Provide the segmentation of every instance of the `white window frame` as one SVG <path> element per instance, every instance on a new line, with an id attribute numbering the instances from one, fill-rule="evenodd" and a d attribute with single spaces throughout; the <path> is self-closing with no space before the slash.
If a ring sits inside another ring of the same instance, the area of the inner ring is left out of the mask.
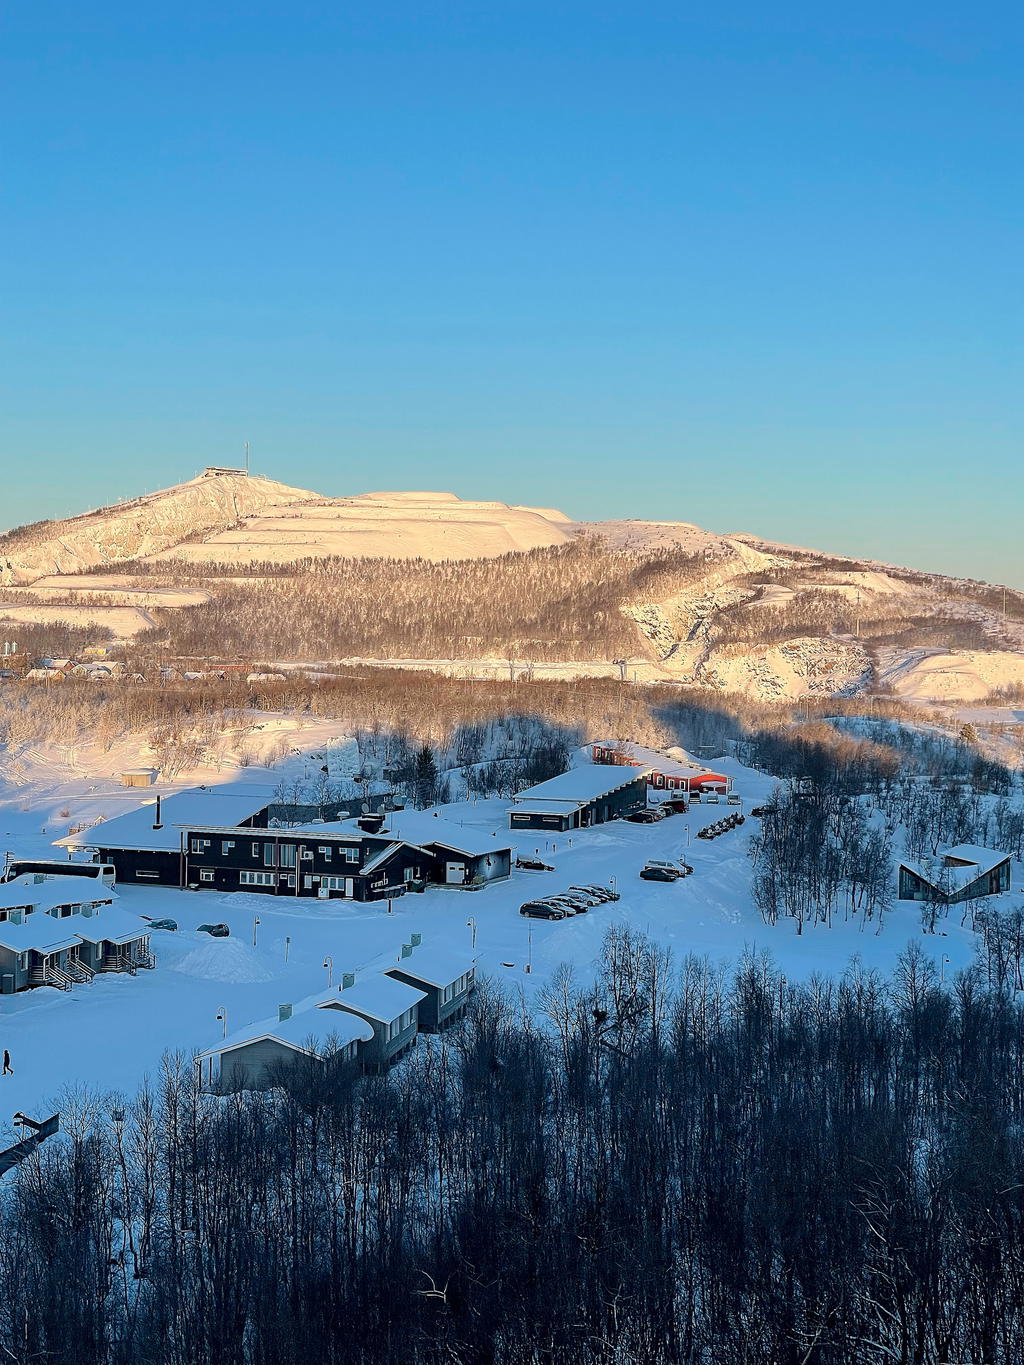
<path id="1" fill-rule="evenodd" d="M 212 883 L 215 878 L 215 871 L 211 868 L 201 868 L 199 872 L 199 878 L 201 882 Z"/>

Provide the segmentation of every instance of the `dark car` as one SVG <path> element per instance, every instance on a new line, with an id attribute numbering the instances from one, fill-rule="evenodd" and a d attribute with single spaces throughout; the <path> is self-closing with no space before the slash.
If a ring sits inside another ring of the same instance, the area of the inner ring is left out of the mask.
<path id="1" fill-rule="evenodd" d="M 568 917 L 565 909 L 547 901 L 531 901 L 523 904 L 520 909 L 520 914 L 527 917 L 555 920 L 560 920 Z"/>
<path id="2" fill-rule="evenodd" d="M 515 863 L 516 868 L 529 870 L 548 871 L 554 870 L 553 865 L 547 863 L 537 858 L 517 856 Z"/>
<path id="3" fill-rule="evenodd" d="M 658 866 L 645 866 L 639 873 L 640 878 L 646 880 L 651 880 L 663 882 L 676 882 L 679 878 L 679 874 L 671 871 L 670 869 Z"/>
<path id="4" fill-rule="evenodd" d="M 619 899 L 618 894 L 608 887 L 599 885 L 574 885 L 569 888 L 570 893 L 582 893 L 593 898 L 596 903 L 606 903 Z"/>
<path id="5" fill-rule="evenodd" d="M 202 924 L 197 927 L 197 932 L 204 932 L 213 937 L 226 937 L 230 936 L 230 930 L 227 924 L 221 923 L 215 924 Z"/>
<path id="6" fill-rule="evenodd" d="M 177 931 L 178 927 L 176 920 L 167 918 L 161 919 L 153 919 L 149 921 L 149 928 L 155 930 Z"/>
<path id="7" fill-rule="evenodd" d="M 654 810 L 649 808 L 632 813 L 625 818 L 629 821 L 636 823 L 657 823 L 662 817 Z"/>
<path id="8" fill-rule="evenodd" d="M 755 806 L 750 811 L 750 815 L 759 818 L 763 818 L 765 811 L 765 806 Z"/>

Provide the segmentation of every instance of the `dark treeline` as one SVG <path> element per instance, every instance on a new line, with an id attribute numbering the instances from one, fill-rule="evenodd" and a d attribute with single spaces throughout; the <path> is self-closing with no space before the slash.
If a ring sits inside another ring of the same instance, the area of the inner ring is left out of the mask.
<path id="1" fill-rule="evenodd" d="M 595 985 L 556 976 L 532 1021 L 511 998 L 487 990 L 460 1033 L 420 1049 L 387 1078 L 359 1079 L 331 1065 L 294 1069 L 270 1092 L 217 1099 L 197 1093 L 191 1063 L 168 1061 L 160 1085 L 133 1098 L 65 1104 L 68 1139 L 52 1141 L 5 1183 L 0 1201 L 0 1355 L 20 1365 L 208 1365 L 706 1365 L 936 1365 L 947 1361 L 1015 1365 L 1024 1335 L 1024 1014 L 1010 992 L 986 989 L 980 968 L 941 989 L 934 964 L 910 948 L 888 981 L 855 969 L 839 982 L 786 983 L 762 960 L 745 961 L 731 977 L 691 959 L 677 972 L 661 951 L 618 930 L 611 931 Z"/>

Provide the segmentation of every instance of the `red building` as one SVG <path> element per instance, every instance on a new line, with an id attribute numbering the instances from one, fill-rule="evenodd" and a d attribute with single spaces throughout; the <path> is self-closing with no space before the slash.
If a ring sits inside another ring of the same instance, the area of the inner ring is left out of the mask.
<path id="1" fill-rule="evenodd" d="M 731 785 L 729 778 L 687 758 L 680 759 L 646 746 L 629 741 L 600 741 L 592 744 L 592 759 L 595 764 L 601 764 L 650 768 L 649 785 L 657 790 L 676 791 L 684 793 L 714 791 L 725 794 Z"/>

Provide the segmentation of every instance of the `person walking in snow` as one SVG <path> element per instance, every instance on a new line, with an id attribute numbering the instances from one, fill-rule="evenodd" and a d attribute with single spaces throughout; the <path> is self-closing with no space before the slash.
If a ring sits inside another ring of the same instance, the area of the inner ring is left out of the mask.
<path id="1" fill-rule="evenodd" d="M 2 1074 L 6 1076 L 7 1074 L 13 1075 L 13 1068 L 11 1065 L 11 1059 L 9 1050 L 5 1048 L 3 1051 L 3 1069 Z"/>

